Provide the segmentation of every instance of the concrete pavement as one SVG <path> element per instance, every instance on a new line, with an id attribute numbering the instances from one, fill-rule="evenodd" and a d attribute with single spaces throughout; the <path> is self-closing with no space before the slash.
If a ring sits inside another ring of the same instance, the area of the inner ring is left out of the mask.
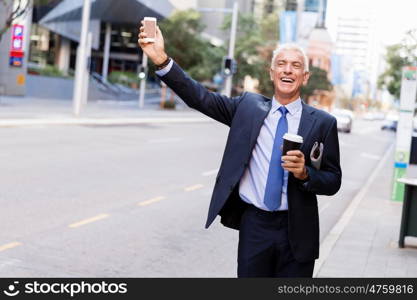
<path id="1" fill-rule="evenodd" d="M 402 202 L 390 201 L 394 161 L 394 148 L 392 144 L 362 189 L 353 200 L 339 221 L 321 244 L 320 257 L 316 264 L 315 271 L 315 277 L 417 277 L 417 238 L 406 237 L 406 248 L 398 248 L 402 207 Z"/>

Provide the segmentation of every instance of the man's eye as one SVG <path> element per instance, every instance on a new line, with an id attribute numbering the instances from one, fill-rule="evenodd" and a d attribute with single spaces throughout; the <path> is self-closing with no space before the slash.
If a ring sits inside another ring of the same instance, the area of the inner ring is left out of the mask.
<path id="1" fill-rule="evenodd" d="M 294 67 L 298 69 L 299 68 L 301 68 L 301 64 L 295 63 L 297 64 L 293 64 Z"/>

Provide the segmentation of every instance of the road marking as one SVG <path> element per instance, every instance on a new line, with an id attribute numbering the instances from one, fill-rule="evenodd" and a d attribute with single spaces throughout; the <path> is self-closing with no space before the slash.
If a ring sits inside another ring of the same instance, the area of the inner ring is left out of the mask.
<path id="1" fill-rule="evenodd" d="M 75 223 L 69 225 L 70 228 L 76 228 L 87 224 L 101 220 L 106 218 L 110 216 L 107 214 L 101 214 L 94 217 L 83 220 L 79 222 Z"/>
<path id="2" fill-rule="evenodd" d="M 313 277 L 316 277 L 324 263 L 330 254 L 334 246 L 340 237 L 346 227 L 349 223 L 357 208 L 364 197 L 368 191 L 369 188 L 376 178 L 376 177 L 381 171 L 388 158 L 390 157 L 394 145 L 392 144 L 386 152 L 362 188 L 356 195 L 338 221 L 329 232 L 320 246 L 320 251 L 319 249 L 320 257 L 316 261 L 314 269 Z"/>
<path id="3" fill-rule="evenodd" d="M 201 184 L 197 184 L 195 185 L 189 186 L 185 188 L 184 187 L 184 191 L 188 192 L 200 189 L 204 187 L 205 186 Z"/>
<path id="4" fill-rule="evenodd" d="M 363 152 L 359 155 L 362 157 L 376 160 L 380 160 L 381 158 L 381 156 L 368 153 Z"/>
<path id="5" fill-rule="evenodd" d="M 17 247 L 22 245 L 22 243 L 18 242 L 13 242 L 0 246 L 0 252 L 3 251 L 13 248 Z"/>
<path id="6" fill-rule="evenodd" d="M 139 203 L 138 202 L 138 206 L 145 206 L 153 203 L 158 202 L 166 198 L 167 197 L 161 196 L 157 196 L 159 197 L 156 197 L 143 201 Z"/>
<path id="7" fill-rule="evenodd" d="M 161 139 L 156 139 L 148 140 L 147 142 L 151 144 L 160 143 L 165 143 L 178 142 L 182 140 L 182 138 L 165 138 Z"/>
<path id="8" fill-rule="evenodd" d="M 202 173 L 201 175 L 204 176 L 210 176 L 216 174 L 218 174 L 216 173 L 220 170 L 219 169 L 215 169 L 213 170 L 207 171 Z"/>

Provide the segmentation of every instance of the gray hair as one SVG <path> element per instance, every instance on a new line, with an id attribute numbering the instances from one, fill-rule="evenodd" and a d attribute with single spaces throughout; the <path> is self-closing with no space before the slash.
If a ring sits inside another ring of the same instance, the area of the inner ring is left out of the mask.
<path id="1" fill-rule="evenodd" d="M 274 62 L 278 54 L 285 50 L 294 50 L 298 52 L 302 55 L 304 62 L 304 71 L 307 72 L 309 71 L 309 60 L 304 50 L 298 45 L 294 43 L 286 43 L 277 47 L 273 52 L 273 54 L 271 62 L 271 66 L 275 65 L 274 64 Z"/>

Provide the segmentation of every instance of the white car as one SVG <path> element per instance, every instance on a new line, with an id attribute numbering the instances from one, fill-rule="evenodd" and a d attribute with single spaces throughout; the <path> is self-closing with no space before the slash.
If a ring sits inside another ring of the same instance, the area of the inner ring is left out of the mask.
<path id="1" fill-rule="evenodd" d="M 344 131 L 342 132 L 350 133 L 352 128 L 353 118 L 353 114 L 351 111 L 347 110 L 334 110 L 330 113 L 336 118 L 337 122 L 337 127 L 339 131 Z"/>

